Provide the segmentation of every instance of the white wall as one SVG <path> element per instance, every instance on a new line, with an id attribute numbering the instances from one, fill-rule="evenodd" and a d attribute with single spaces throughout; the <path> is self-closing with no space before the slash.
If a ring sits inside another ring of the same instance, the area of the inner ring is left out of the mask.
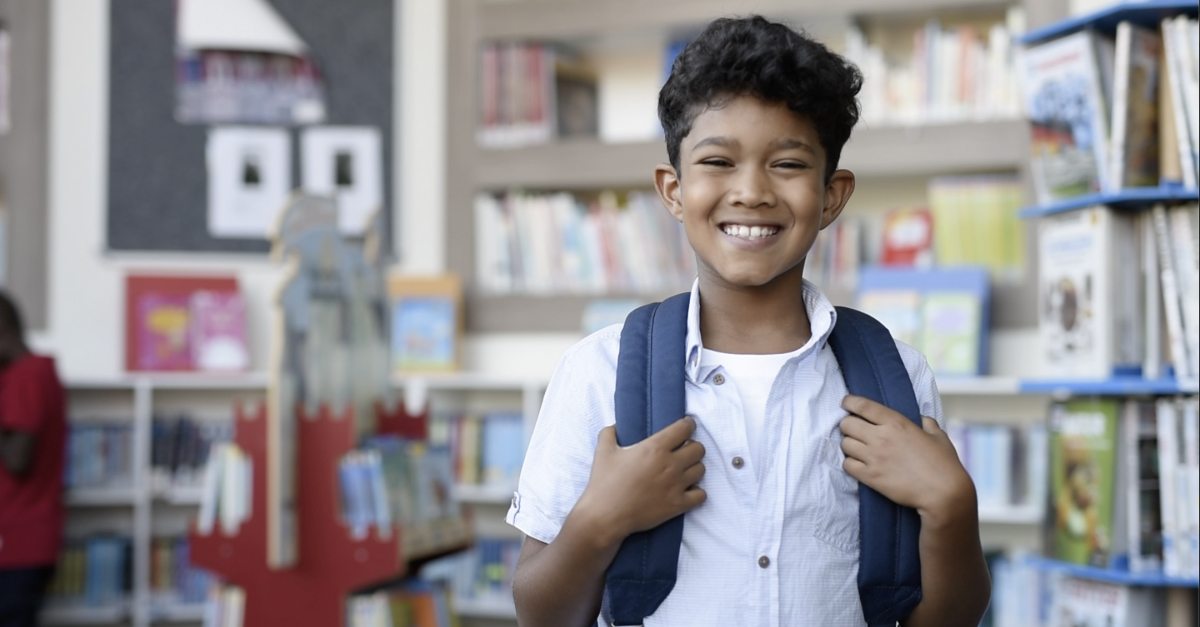
<path id="1" fill-rule="evenodd" d="M 109 253 L 105 250 L 108 98 L 109 3 L 105 0 L 51 0 L 51 94 L 49 164 L 49 323 L 46 330 L 29 338 L 36 349 L 56 355 L 62 375 L 69 379 L 113 377 L 124 371 L 123 276 L 128 270 L 226 272 L 237 274 L 249 303 L 253 364 L 261 370 L 266 362 L 270 303 L 280 276 L 277 266 L 259 255 Z M 397 240 L 402 255 L 397 269 L 409 273 L 436 273 L 444 270 L 445 108 L 445 0 L 397 0 L 397 154 L 396 165 Z M 572 334 L 529 335 L 492 334 L 467 337 L 465 356 L 468 369 L 548 377 L 561 352 L 577 338 Z"/>

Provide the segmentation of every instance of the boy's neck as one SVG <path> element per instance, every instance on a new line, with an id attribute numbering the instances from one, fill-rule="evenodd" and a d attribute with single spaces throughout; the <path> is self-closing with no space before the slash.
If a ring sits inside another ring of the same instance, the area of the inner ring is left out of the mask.
<path id="1" fill-rule="evenodd" d="M 738 354 L 779 354 L 797 350 L 810 340 L 812 334 L 810 321 L 803 301 L 803 284 L 801 274 L 797 271 L 794 276 L 784 275 L 765 285 L 751 288 L 731 286 L 700 277 L 700 328 L 704 348 L 718 352 Z"/>

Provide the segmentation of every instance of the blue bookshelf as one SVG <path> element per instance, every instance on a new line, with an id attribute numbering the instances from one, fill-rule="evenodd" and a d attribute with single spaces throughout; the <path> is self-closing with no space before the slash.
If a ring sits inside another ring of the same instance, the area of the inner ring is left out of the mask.
<path id="1" fill-rule="evenodd" d="M 1116 568 L 1101 568 L 1065 562 L 1043 557 L 1030 556 L 1025 559 L 1032 566 L 1040 570 L 1059 572 L 1072 576 L 1091 580 L 1133 586 L 1158 587 L 1200 588 L 1200 580 L 1194 579 L 1167 577 L 1160 573 L 1134 573 Z"/>
<path id="2" fill-rule="evenodd" d="M 1140 188 L 1130 188 L 1111 193 L 1103 193 L 1091 194 L 1069 198 L 1050 204 L 1033 206 L 1020 209 L 1017 215 L 1026 219 L 1046 216 L 1096 205 L 1105 205 L 1121 209 L 1130 210 L 1146 208 L 1158 202 L 1176 202 L 1195 201 L 1200 199 L 1200 191 L 1176 186 Z"/>
<path id="3" fill-rule="evenodd" d="M 1172 377 L 1164 377 L 1156 379 L 1145 379 L 1139 376 L 1115 376 L 1104 380 L 1055 379 L 1037 379 L 1021 380 L 1018 385 L 1019 392 L 1027 394 L 1047 394 L 1057 396 L 1129 396 L 1152 395 L 1197 394 L 1197 383 L 1187 381 L 1181 382 Z"/>
<path id="4" fill-rule="evenodd" d="M 1180 14 L 1197 17 L 1197 1 L 1159 0 L 1152 0 L 1143 2 L 1127 2 L 1108 7 L 1092 13 L 1063 20 L 1042 28 L 1032 30 L 1016 39 L 1019 43 L 1030 44 L 1062 36 L 1087 28 L 1092 28 L 1101 32 L 1114 33 L 1119 22 L 1126 20 L 1145 26 L 1157 27 L 1162 19 Z"/>

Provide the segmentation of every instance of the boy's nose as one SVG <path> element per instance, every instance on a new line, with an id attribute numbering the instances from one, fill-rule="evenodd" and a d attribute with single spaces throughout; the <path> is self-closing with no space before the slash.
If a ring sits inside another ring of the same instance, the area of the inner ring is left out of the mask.
<path id="1" fill-rule="evenodd" d="M 763 206 L 773 206 L 776 201 L 776 196 L 771 187 L 768 175 L 757 168 L 746 168 L 735 177 L 730 195 L 730 203 L 753 208 Z"/>

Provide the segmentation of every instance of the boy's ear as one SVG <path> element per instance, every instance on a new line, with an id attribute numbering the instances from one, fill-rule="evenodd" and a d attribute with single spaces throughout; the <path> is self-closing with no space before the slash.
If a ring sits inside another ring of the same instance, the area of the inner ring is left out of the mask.
<path id="1" fill-rule="evenodd" d="M 682 222 L 683 206 L 681 196 L 681 186 L 679 177 L 674 167 L 669 164 L 661 164 L 656 166 L 654 175 L 655 187 L 663 204 L 678 221 Z"/>
<path id="2" fill-rule="evenodd" d="M 855 188 L 855 175 L 849 170 L 839 169 L 834 172 L 826 186 L 825 195 L 825 206 L 822 214 L 821 229 L 825 228 L 834 222 L 845 207 Z"/>

